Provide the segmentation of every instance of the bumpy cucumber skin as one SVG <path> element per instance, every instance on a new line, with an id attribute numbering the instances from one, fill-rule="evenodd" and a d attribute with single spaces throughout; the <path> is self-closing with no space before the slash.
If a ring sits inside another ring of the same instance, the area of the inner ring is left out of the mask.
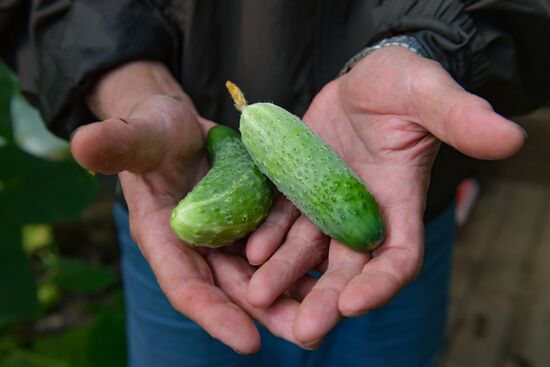
<path id="1" fill-rule="evenodd" d="M 384 240 L 384 226 L 377 202 L 354 172 L 315 134 L 297 117 L 282 108 L 270 103 L 255 103 L 244 108 L 241 115 L 240 128 L 243 143 L 258 167 L 277 187 L 280 191 L 304 213 L 326 234 L 352 248 L 361 251 L 369 251 L 375 248 Z"/>
<path id="2" fill-rule="evenodd" d="M 270 184 L 266 177 L 256 167 L 243 145 L 239 133 L 229 128 L 221 125 L 210 129 L 207 139 L 207 147 L 212 165 L 210 171 L 176 207 L 173 211 L 170 220 L 171 227 L 179 238 L 191 244 L 214 248 L 230 244 L 254 230 L 264 221 L 272 204 Z"/>

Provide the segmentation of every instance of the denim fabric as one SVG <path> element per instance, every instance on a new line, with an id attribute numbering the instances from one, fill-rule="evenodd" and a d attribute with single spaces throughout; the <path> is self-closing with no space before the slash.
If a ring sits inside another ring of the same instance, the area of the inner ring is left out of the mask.
<path id="1" fill-rule="evenodd" d="M 197 325 L 173 309 L 161 291 L 148 265 L 134 242 L 130 238 L 127 211 L 118 204 L 114 210 L 122 252 L 122 269 L 127 317 L 128 354 L 130 367 L 215 366 L 257 366 L 266 367 L 287 366 L 336 367 L 355 366 L 378 367 L 424 367 L 433 366 L 443 346 L 448 306 L 448 291 L 451 263 L 452 245 L 456 235 L 453 205 L 426 225 L 426 248 L 423 269 L 418 277 L 385 306 L 361 317 L 345 319 L 332 331 L 328 334 L 319 350 L 308 352 L 273 336 L 261 326 L 262 349 L 254 356 L 242 356 L 211 337 Z"/>

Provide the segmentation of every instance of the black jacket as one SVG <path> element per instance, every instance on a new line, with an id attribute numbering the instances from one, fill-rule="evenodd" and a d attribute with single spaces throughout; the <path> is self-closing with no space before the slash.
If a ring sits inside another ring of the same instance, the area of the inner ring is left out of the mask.
<path id="1" fill-rule="evenodd" d="M 526 112 L 550 100 L 550 0 L 293 0 L 0 0 L 0 56 L 18 73 L 21 87 L 28 99 L 38 107 L 51 130 L 65 138 L 78 126 L 95 120 L 84 104 L 83 94 L 103 71 L 131 60 L 140 59 L 160 60 L 168 66 L 193 100 L 202 116 L 236 128 L 238 117 L 224 89 L 225 79 L 233 80 L 241 86 L 251 101 L 270 100 L 299 115 L 303 114 L 311 100 L 323 85 L 335 77 L 347 60 L 365 46 L 390 35 L 409 34 L 417 38 L 432 58 L 439 62 L 467 89 L 489 100 L 500 114 L 511 115 Z M 427 218 L 432 217 L 451 201 L 457 181 L 469 173 L 471 166 L 467 159 L 445 146 L 439 154 L 432 175 L 432 184 L 428 197 Z"/>

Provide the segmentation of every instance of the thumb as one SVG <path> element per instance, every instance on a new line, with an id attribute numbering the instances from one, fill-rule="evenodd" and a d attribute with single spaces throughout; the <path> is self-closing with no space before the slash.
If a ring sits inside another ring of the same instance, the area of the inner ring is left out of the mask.
<path id="1" fill-rule="evenodd" d="M 114 118 L 82 126 L 75 131 L 71 139 L 71 150 L 74 157 L 82 166 L 94 172 L 105 174 L 115 174 L 127 170 L 135 173 L 148 171 L 158 165 L 164 155 L 166 147 L 166 135 L 162 124 L 151 124 L 141 119 L 125 119 Z"/>
<path id="2" fill-rule="evenodd" d="M 523 146 L 526 136 L 525 131 L 517 124 L 495 113 L 491 106 L 487 101 L 464 90 L 451 80 L 445 83 L 440 83 L 424 88 L 420 99 L 422 103 L 416 106 L 417 116 L 424 127 L 441 140 L 465 154 L 475 158 L 491 160 L 508 158 L 518 152 Z"/>

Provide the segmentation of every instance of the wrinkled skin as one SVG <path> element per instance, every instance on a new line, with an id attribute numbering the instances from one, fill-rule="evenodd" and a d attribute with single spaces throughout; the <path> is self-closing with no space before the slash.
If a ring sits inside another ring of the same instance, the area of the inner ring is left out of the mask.
<path id="1" fill-rule="evenodd" d="M 485 101 L 463 91 L 439 65 L 398 47 L 389 47 L 373 53 L 357 64 L 349 73 L 327 85 L 313 101 L 303 119 L 351 165 L 378 199 L 385 221 L 387 237 L 381 247 L 371 253 L 358 253 L 326 237 L 288 202 L 279 197 L 267 221 L 251 235 L 247 244 L 237 244 L 228 249 L 210 250 L 191 247 L 176 238 L 169 226 L 170 212 L 176 204 L 209 169 L 204 145 L 206 133 L 215 124 L 200 117 L 189 99 L 162 65 L 150 62 L 137 62 L 122 66 L 104 75 L 89 95 L 88 104 L 101 121 L 78 128 L 71 141 L 72 152 L 79 163 L 95 173 L 118 174 L 129 209 L 131 232 L 170 302 L 179 311 L 199 324 L 214 337 L 241 353 L 255 353 L 260 346 L 259 334 L 252 320 L 261 322 L 273 333 L 303 347 L 313 349 L 342 316 L 356 316 L 384 304 L 415 276 L 421 266 L 423 247 L 422 217 L 430 170 L 441 140 L 470 156 L 485 159 L 505 158 L 521 148 L 524 138 L 522 130 L 516 125 L 494 113 Z M 313 266 L 325 271 L 317 282 L 305 274 Z M 257 270 L 248 263 L 262 266 Z"/>
<path id="2" fill-rule="evenodd" d="M 241 353 L 248 354 L 256 352 L 260 346 L 260 337 L 252 319 L 263 324 L 276 335 L 298 344 L 292 333 L 292 323 L 298 307 L 298 300 L 283 296 L 268 308 L 255 308 L 247 301 L 246 292 L 248 281 L 255 269 L 243 258 L 243 246 L 236 245 L 230 249 L 214 250 L 187 245 L 176 237 L 168 223 L 171 211 L 205 174 L 210 167 L 204 145 L 207 131 L 216 124 L 200 117 L 187 97 L 178 86 L 171 85 L 167 88 L 165 78 L 171 78 L 164 66 L 138 61 L 106 76 L 96 92 L 100 95 L 89 102 L 96 114 L 105 120 L 80 127 L 71 138 L 71 150 L 76 160 L 91 171 L 106 174 L 118 174 L 129 210 L 131 235 L 151 267 L 163 291 L 175 309 L 195 321 L 214 337 Z M 126 96 L 130 99 L 114 98 L 118 95 Z M 154 68 L 154 73 L 149 73 L 149 68 Z M 293 295 L 299 299 L 299 292 Z M 105 99 L 101 94 L 106 90 Z M 133 85 L 136 80 L 140 85 Z"/>
<path id="3" fill-rule="evenodd" d="M 254 306 L 263 307 L 270 305 L 286 289 L 311 268 L 318 267 L 325 272 L 300 305 L 293 328 L 297 340 L 305 344 L 317 343 L 344 316 L 356 316 L 381 306 L 390 300 L 403 286 L 412 281 L 421 268 L 423 256 L 423 215 L 432 166 L 442 140 L 468 156 L 483 159 L 501 159 L 516 153 L 524 143 L 524 132 L 520 127 L 495 113 L 486 101 L 463 90 L 438 63 L 422 58 L 403 48 L 393 46 L 377 51 L 362 60 L 347 74 L 331 82 L 317 95 L 304 116 L 305 122 L 345 160 L 364 182 L 379 202 L 385 222 L 386 238 L 379 248 L 369 253 L 357 252 L 322 234 L 305 216 L 301 216 L 291 204 L 281 199 L 268 220 L 249 238 L 246 255 L 252 264 L 263 264 L 253 276 L 248 289 L 248 299 Z"/>

